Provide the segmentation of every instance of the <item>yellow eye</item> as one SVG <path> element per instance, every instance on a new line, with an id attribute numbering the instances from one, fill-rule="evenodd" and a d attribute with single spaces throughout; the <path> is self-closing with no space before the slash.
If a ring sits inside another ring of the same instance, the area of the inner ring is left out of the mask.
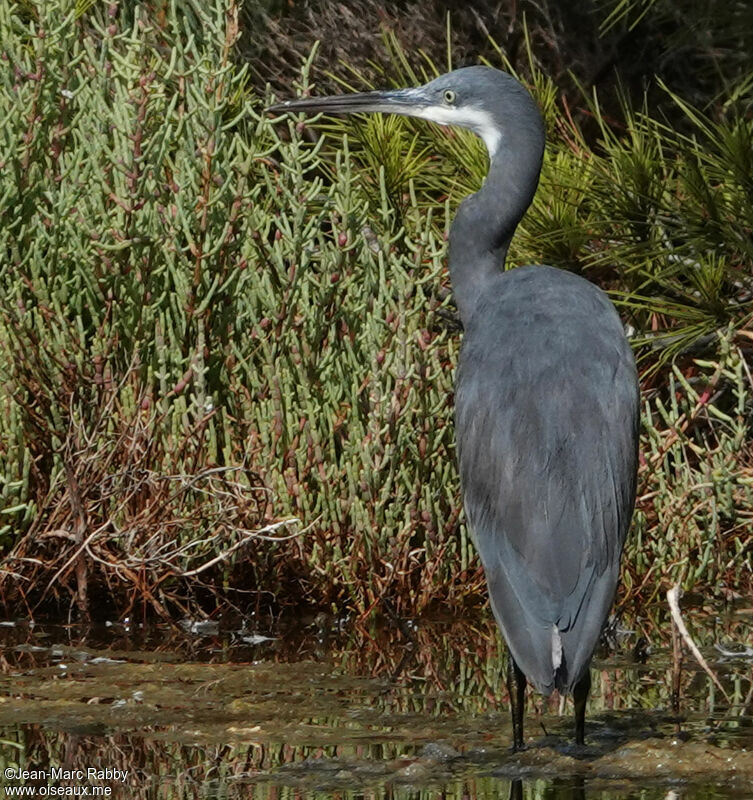
<path id="1" fill-rule="evenodd" d="M 454 91 L 448 89 L 444 91 L 443 95 L 443 99 L 446 104 L 454 104 L 456 97 L 456 95 Z"/>

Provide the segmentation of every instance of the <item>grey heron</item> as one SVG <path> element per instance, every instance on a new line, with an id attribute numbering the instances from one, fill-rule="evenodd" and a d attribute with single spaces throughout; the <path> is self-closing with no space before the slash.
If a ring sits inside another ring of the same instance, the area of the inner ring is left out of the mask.
<path id="1" fill-rule="evenodd" d="M 471 129 L 486 143 L 490 167 L 482 188 L 462 201 L 449 231 L 449 266 L 452 289 L 465 332 L 455 380 L 455 428 L 462 494 L 467 521 L 484 568 L 492 609 L 509 649 L 507 680 L 511 706 L 514 750 L 524 748 L 523 718 L 526 681 L 547 696 L 555 689 L 574 697 L 576 743 L 584 743 L 585 704 L 590 690 L 590 662 L 616 591 L 621 555 L 635 500 L 639 414 L 639 390 L 635 361 L 617 312 L 604 292 L 580 276 L 548 266 L 523 266 L 505 271 L 506 256 L 513 234 L 537 190 L 545 143 L 545 127 L 537 105 L 522 84 L 508 74 L 487 66 L 461 68 L 414 88 L 292 100 L 269 107 L 271 112 L 381 112 L 415 117 Z"/>

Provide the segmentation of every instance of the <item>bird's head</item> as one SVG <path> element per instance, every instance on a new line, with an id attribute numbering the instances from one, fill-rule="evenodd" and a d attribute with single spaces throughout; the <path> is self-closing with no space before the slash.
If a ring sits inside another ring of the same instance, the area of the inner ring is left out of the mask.
<path id="1" fill-rule="evenodd" d="M 540 113 L 530 94 L 517 80 L 507 73 L 486 66 L 470 66 L 445 74 L 419 87 L 394 90 L 385 90 L 325 97 L 308 97 L 279 103 L 267 108 L 271 112 L 351 113 L 372 112 L 389 113 L 426 119 L 442 125 L 452 125 L 469 129 L 482 138 L 492 159 L 497 155 L 508 133 L 514 131 L 533 131 L 543 139 L 543 126 Z"/>

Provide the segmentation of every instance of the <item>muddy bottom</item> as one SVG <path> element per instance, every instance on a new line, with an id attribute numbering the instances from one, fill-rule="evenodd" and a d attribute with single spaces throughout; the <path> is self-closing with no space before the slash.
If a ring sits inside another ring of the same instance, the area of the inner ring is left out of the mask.
<path id="1" fill-rule="evenodd" d="M 670 712 L 671 658 L 659 635 L 636 648 L 638 634 L 627 632 L 614 651 L 595 659 L 585 747 L 572 745 L 572 707 L 555 697 L 544 699 L 529 693 L 526 723 L 527 750 L 510 753 L 511 732 L 504 686 L 502 648 L 491 621 L 422 624 L 374 630 L 319 619 L 293 630 L 225 630 L 213 623 L 185 623 L 183 633 L 118 625 L 94 631 L 4 623 L 0 708 L 0 792 L 8 797 L 27 786 L 27 796 L 114 796 L 146 798 L 436 798 L 753 798 L 753 730 L 749 713 L 753 687 L 750 658 L 739 643 L 750 640 L 750 614 L 735 615 L 723 624 L 715 614 L 712 637 L 723 642 L 726 655 L 707 645 L 704 652 L 728 698 L 693 663 L 683 663 L 680 714 Z"/>

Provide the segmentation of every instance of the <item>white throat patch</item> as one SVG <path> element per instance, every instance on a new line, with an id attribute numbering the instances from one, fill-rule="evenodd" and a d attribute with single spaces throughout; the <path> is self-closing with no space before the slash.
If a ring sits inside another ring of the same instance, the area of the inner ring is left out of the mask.
<path id="1" fill-rule="evenodd" d="M 488 112 L 478 109 L 472 109 L 466 108 L 460 109 L 450 106 L 429 106 L 411 113 L 411 115 L 429 120 L 441 125 L 453 125 L 469 129 L 479 136 L 484 142 L 491 160 L 496 152 L 501 141 L 501 133 Z"/>

